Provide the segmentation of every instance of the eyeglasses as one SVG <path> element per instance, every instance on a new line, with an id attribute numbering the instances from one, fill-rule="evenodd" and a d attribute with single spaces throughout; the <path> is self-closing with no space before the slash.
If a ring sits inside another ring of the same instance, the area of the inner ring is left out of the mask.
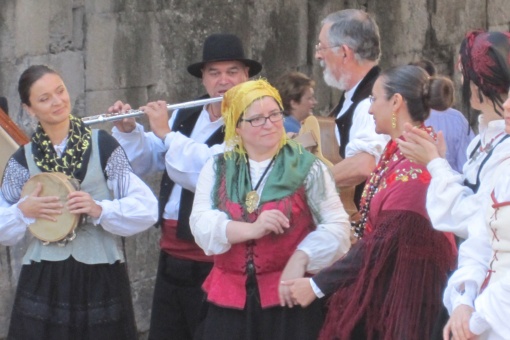
<path id="1" fill-rule="evenodd" d="M 369 101 L 371 104 L 374 103 L 374 102 L 376 99 L 377 98 L 372 95 L 369 95 L 368 97 Z"/>
<path id="2" fill-rule="evenodd" d="M 315 50 L 316 52 L 320 52 L 327 49 L 335 48 L 341 46 L 341 45 L 330 46 L 326 47 L 322 47 L 320 42 L 315 45 Z"/>
<path id="3" fill-rule="evenodd" d="M 257 127 L 265 125 L 266 121 L 269 120 L 274 123 L 282 120 L 283 118 L 283 112 L 281 111 L 277 111 L 279 112 L 275 112 L 271 113 L 268 117 L 260 116 L 249 119 L 245 119 L 241 118 L 241 121 L 249 122 L 250 123 L 252 127 Z"/>

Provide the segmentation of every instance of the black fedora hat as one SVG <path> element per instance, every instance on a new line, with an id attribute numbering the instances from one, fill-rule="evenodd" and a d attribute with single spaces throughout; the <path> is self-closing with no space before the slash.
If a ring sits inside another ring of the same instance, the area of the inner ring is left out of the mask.
<path id="1" fill-rule="evenodd" d="M 224 61 L 238 61 L 242 62 L 249 67 L 249 78 L 259 73 L 262 69 L 262 65 L 256 61 L 245 58 L 243 46 L 241 40 L 236 35 L 230 34 L 212 34 L 206 38 L 203 47 L 203 61 L 189 65 L 187 69 L 190 74 L 198 78 L 202 78 L 202 69 L 205 64 L 209 62 Z"/>

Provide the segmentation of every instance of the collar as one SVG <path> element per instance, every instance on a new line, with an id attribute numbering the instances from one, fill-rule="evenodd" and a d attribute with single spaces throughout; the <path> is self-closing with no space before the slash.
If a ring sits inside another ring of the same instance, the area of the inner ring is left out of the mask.
<path id="1" fill-rule="evenodd" d="M 490 123 L 485 123 L 481 114 L 479 117 L 479 124 L 480 138 L 482 146 L 483 146 L 490 141 L 496 136 L 502 132 L 505 128 L 505 123 L 504 119 L 499 119 L 488 122 Z"/>
<path id="2" fill-rule="evenodd" d="M 344 96 L 345 102 L 352 102 L 352 98 L 355 92 L 362 80 L 360 80 L 356 85 L 349 90 L 344 92 Z"/>

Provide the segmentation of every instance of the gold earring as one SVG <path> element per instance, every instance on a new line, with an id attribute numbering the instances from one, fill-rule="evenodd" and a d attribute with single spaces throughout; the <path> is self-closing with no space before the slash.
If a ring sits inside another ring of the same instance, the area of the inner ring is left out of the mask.
<path id="1" fill-rule="evenodd" d="M 395 129 L 397 127 L 396 114 L 394 111 L 392 114 L 391 124 L 392 122 L 392 128 Z"/>

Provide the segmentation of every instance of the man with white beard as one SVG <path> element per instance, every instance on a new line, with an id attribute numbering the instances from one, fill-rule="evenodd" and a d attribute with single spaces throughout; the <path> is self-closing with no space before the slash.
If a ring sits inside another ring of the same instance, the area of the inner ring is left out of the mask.
<path id="1" fill-rule="evenodd" d="M 370 97 L 373 84 L 381 69 L 377 66 L 380 55 L 380 42 L 379 29 L 373 18 L 363 10 L 347 9 L 330 14 L 323 20 L 315 55 L 324 70 L 324 78 L 327 85 L 345 91 L 337 106 L 330 115 L 336 117 L 336 136 L 340 146 L 340 156 L 344 159 L 333 167 L 333 172 L 337 186 L 356 186 L 354 202 L 359 207 L 359 203 L 365 182 L 377 163 L 389 137 L 385 135 L 378 135 L 375 131 L 375 126 L 373 118 L 368 112 L 371 104 Z"/>

